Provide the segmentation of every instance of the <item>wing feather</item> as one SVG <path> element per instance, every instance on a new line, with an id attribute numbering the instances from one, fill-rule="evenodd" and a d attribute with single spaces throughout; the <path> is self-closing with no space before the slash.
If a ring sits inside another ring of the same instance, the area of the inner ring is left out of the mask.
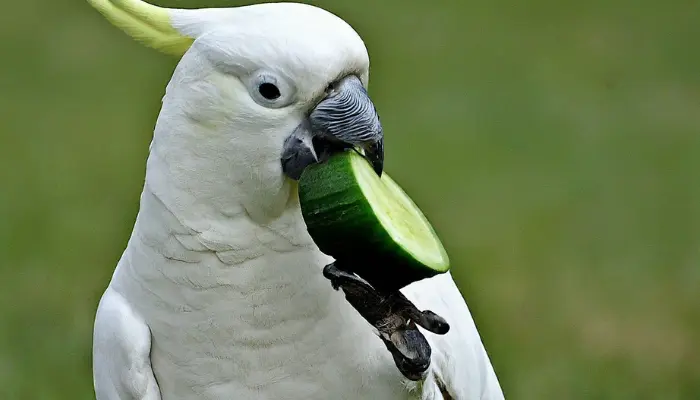
<path id="1" fill-rule="evenodd" d="M 93 345 L 93 368 L 94 382 L 97 400 L 121 400 L 125 399 L 146 400 L 161 400 L 160 391 L 153 373 L 150 360 L 151 340 L 150 330 L 144 320 L 136 313 L 128 302 L 118 293 L 109 287 L 103 295 L 99 305 L 95 321 Z"/>
<path id="2" fill-rule="evenodd" d="M 401 290 L 419 309 L 432 311 L 445 318 L 450 324 L 450 331 L 445 335 L 436 335 L 428 332 L 424 333 L 432 348 L 432 361 L 427 381 L 423 388 L 422 399 L 496 400 L 505 398 L 490 360 L 482 342 L 468 307 L 449 272 L 435 277 L 414 283 Z"/>

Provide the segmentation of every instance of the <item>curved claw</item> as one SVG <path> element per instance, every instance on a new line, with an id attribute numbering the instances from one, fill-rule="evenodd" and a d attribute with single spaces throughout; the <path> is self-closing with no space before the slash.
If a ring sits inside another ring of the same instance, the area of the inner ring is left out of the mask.
<path id="1" fill-rule="evenodd" d="M 372 286 L 363 279 L 358 276 L 343 270 L 336 265 L 338 263 L 333 263 L 326 266 L 323 271 L 324 277 L 329 279 L 333 287 L 342 289 L 348 302 L 372 325 L 376 327 L 384 325 L 383 319 L 391 313 L 390 304 L 385 301 L 382 295 L 377 292 Z"/>
<path id="2" fill-rule="evenodd" d="M 421 311 L 409 300 L 400 292 L 397 291 L 391 295 L 391 297 L 395 303 L 394 309 L 395 309 L 397 313 L 401 313 L 403 317 L 414 322 L 423 328 L 433 333 L 443 335 L 449 331 L 450 327 L 446 320 L 432 311 L 428 310 Z"/>
<path id="3" fill-rule="evenodd" d="M 417 329 L 415 325 L 411 324 L 408 329 L 395 331 L 387 338 L 381 337 L 390 353 L 391 353 L 397 367 L 402 374 L 407 378 L 414 381 L 422 379 L 425 375 L 430 365 L 432 351 L 429 344 L 421 332 Z"/>
<path id="4" fill-rule="evenodd" d="M 371 285 L 359 277 L 340 268 L 334 262 L 325 266 L 323 270 L 323 275 L 333 283 L 341 285 L 346 284 L 350 284 L 366 286 L 367 288 L 372 289 Z"/>
<path id="5" fill-rule="evenodd" d="M 342 289 L 346 299 L 356 310 L 366 320 L 377 329 L 380 337 L 391 354 L 397 367 L 406 378 L 413 380 L 421 380 L 430 366 L 431 352 L 431 346 L 418 328 L 418 325 L 430 332 L 442 335 L 447 333 L 450 328 L 446 320 L 430 310 L 421 311 L 407 298 L 399 291 L 383 295 L 362 278 L 339 267 L 336 262 L 328 265 L 323 270 L 323 275 L 331 281 L 332 286 L 336 289 Z"/>
<path id="6" fill-rule="evenodd" d="M 440 316 L 433 312 L 429 310 L 420 311 L 416 310 L 418 313 L 411 312 L 410 315 L 412 320 L 416 322 L 416 324 L 429 331 L 436 334 L 443 335 L 449 332 L 450 327 L 446 320 Z"/>

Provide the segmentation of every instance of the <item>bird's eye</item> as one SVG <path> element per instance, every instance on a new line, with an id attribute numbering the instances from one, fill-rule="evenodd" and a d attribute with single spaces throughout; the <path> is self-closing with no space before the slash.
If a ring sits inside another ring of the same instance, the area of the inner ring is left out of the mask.
<path id="1" fill-rule="evenodd" d="M 279 88 L 275 84 L 267 82 L 259 84 L 258 89 L 260 95 L 269 100 L 273 100 L 278 99 L 281 95 Z"/>
<path id="2" fill-rule="evenodd" d="M 265 108 L 279 108 L 286 107 L 294 101 L 295 97 L 295 89 L 286 78 L 270 71 L 257 71 L 249 76 L 247 84 L 249 92 L 254 101 Z"/>

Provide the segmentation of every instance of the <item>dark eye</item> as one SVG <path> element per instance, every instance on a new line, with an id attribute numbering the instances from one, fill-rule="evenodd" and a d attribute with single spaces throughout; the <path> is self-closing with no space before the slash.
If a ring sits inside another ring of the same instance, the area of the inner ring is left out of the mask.
<path id="1" fill-rule="evenodd" d="M 268 100 L 274 100 L 280 97 L 281 93 L 278 87 L 272 83 L 266 82 L 258 85 L 258 90 L 261 96 Z"/>
<path id="2" fill-rule="evenodd" d="M 251 98 L 259 105 L 266 108 L 275 109 L 282 108 L 287 106 L 294 102 L 296 93 L 295 88 L 290 82 L 290 80 L 273 72 L 261 70 L 253 72 L 245 83 Z"/>

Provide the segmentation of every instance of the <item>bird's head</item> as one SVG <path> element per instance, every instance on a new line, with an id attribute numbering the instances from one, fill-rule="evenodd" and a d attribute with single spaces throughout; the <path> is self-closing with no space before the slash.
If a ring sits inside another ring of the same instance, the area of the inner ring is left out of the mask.
<path id="1" fill-rule="evenodd" d="M 192 9 L 165 9 L 136 0 L 89 0 L 93 5 L 112 22 L 138 40 L 156 49 L 181 57 L 166 90 L 151 149 L 149 168 L 159 167 L 168 171 L 167 185 L 179 186 L 188 193 L 226 208 L 242 204 L 246 211 L 266 220 L 281 212 L 304 168 L 343 148 L 354 147 L 362 150 L 380 175 L 383 167 L 383 133 L 376 110 L 366 91 L 369 73 L 369 59 L 364 43 L 354 29 L 337 16 L 314 6 L 292 3 L 272 3 L 233 8 Z"/>

